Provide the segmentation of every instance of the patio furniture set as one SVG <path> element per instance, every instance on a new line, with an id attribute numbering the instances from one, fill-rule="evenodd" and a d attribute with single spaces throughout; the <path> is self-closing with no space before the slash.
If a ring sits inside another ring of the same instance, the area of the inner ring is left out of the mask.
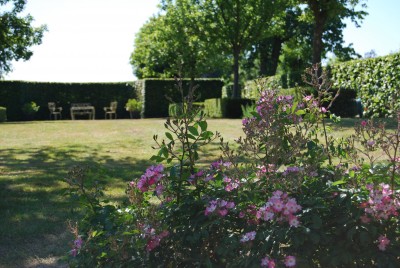
<path id="1" fill-rule="evenodd" d="M 76 116 L 88 116 L 89 119 L 94 120 L 95 118 L 95 107 L 89 103 L 72 103 L 70 109 L 71 120 L 76 120 Z M 55 120 L 63 118 L 62 117 L 62 107 L 57 107 L 55 103 L 54 102 L 50 102 L 49 101 L 48 106 L 50 113 L 50 119 L 54 118 Z M 111 102 L 109 107 L 104 107 L 105 117 L 107 119 L 115 119 L 117 118 L 117 114 L 116 112 L 118 103 L 115 101 L 116 102 Z"/>

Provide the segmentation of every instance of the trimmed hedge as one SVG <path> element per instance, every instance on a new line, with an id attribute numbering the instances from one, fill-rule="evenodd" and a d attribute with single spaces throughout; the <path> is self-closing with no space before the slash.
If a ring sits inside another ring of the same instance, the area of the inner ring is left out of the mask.
<path id="1" fill-rule="evenodd" d="M 204 102 L 204 112 L 207 117 L 212 118 L 222 118 L 224 114 L 222 103 L 221 104 L 222 100 L 221 98 L 214 98 L 210 99 L 206 99 Z"/>
<path id="2" fill-rule="evenodd" d="M 248 99 L 239 99 L 217 98 L 209 99 L 204 101 L 204 112 L 207 117 L 216 118 L 243 118 L 243 113 L 242 106 L 254 104 L 254 100 Z"/>
<path id="3" fill-rule="evenodd" d="M 362 102 L 365 109 L 365 115 L 376 117 L 391 116 L 395 115 L 396 110 L 400 109 L 400 53 L 381 57 L 367 59 L 355 60 L 336 64 L 330 67 L 331 76 L 334 83 L 334 87 L 348 90 L 349 89 L 356 91 Z"/>
<path id="4" fill-rule="evenodd" d="M 4 107 L 0 107 L 0 122 L 4 122 L 7 121 L 7 109 Z"/>
<path id="5" fill-rule="evenodd" d="M 144 79 L 136 82 L 136 88 L 139 93 L 139 97 L 143 104 L 142 111 L 142 118 L 167 117 L 170 101 L 178 103 L 182 102 L 182 97 L 180 92 L 176 85 L 177 83 L 175 79 Z M 223 83 L 220 79 L 196 79 L 194 84 L 198 87 L 195 92 L 197 102 L 202 102 L 206 99 L 213 98 L 221 98 Z M 190 84 L 190 79 L 182 79 L 182 86 L 184 90 L 184 95 L 187 95 Z"/>
<path id="6" fill-rule="evenodd" d="M 124 108 L 128 99 L 137 97 L 131 82 L 109 83 L 57 83 L 35 82 L 13 81 L 0 81 L 0 106 L 7 107 L 8 117 L 8 121 L 20 121 L 25 119 L 22 110 L 24 103 L 34 101 L 40 108 L 35 117 L 38 120 L 49 120 L 48 102 L 54 102 L 63 109 L 62 119 L 70 118 L 70 109 L 71 103 L 89 102 L 96 108 L 96 119 L 104 119 L 104 112 L 103 107 L 109 106 L 111 101 L 118 101 L 118 106 L 117 110 L 118 118 L 129 118 L 129 114 Z"/>

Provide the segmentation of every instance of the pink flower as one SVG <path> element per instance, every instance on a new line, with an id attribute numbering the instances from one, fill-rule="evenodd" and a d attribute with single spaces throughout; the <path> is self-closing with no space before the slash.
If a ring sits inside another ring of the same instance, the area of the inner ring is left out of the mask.
<path id="1" fill-rule="evenodd" d="M 378 247 L 381 251 L 385 251 L 387 246 L 390 244 L 390 240 L 385 236 L 384 235 L 380 235 L 378 239 Z"/>
<path id="2" fill-rule="evenodd" d="M 235 208 L 235 203 L 233 202 L 229 202 L 226 204 L 226 208 L 231 209 Z"/>
<path id="3" fill-rule="evenodd" d="M 328 110 L 324 107 L 320 107 L 320 112 L 322 113 L 326 113 L 327 111 Z"/>
<path id="4" fill-rule="evenodd" d="M 256 233 L 255 231 L 250 231 L 252 232 L 249 232 L 243 235 L 241 239 L 240 238 L 240 242 L 244 243 L 245 242 L 251 241 L 255 239 Z"/>
<path id="5" fill-rule="evenodd" d="M 82 247 L 83 241 L 81 237 L 78 237 L 74 242 L 74 246 L 76 249 L 80 249 Z"/>
<path id="6" fill-rule="evenodd" d="M 76 257 L 78 252 L 79 251 L 75 248 L 73 248 L 70 252 L 70 254 L 74 257 Z"/>
<path id="7" fill-rule="evenodd" d="M 296 264 L 296 258 L 293 256 L 286 256 L 284 262 L 285 266 L 288 267 L 294 267 Z"/>
<path id="8" fill-rule="evenodd" d="M 307 102 L 311 100 L 312 100 L 312 96 L 310 95 L 306 96 L 302 99 Z"/>
<path id="9" fill-rule="evenodd" d="M 367 125 L 367 121 L 363 120 L 361 123 L 362 128 L 363 127 L 366 127 Z"/>
<path id="10" fill-rule="evenodd" d="M 274 260 L 273 260 L 268 257 L 264 257 L 266 258 L 261 259 L 261 266 L 264 267 L 271 268 L 275 268 L 275 264 Z"/>
<path id="11" fill-rule="evenodd" d="M 218 212 L 221 217 L 223 217 L 227 215 L 228 211 L 227 209 L 220 209 Z"/>
<path id="12" fill-rule="evenodd" d="M 158 184 L 156 187 L 155 192 L 156 190 L 156 195 L 159 196 L 163 193 L 164 189 L 164 186 L 162 184 Z"/>
<path id="13" fill-rule="evenodd" d="M 289 218 L 289 225 L 293 227 L 298 227 L 300 223 L 297 217 L 296 216 L 290 215 Z"/>

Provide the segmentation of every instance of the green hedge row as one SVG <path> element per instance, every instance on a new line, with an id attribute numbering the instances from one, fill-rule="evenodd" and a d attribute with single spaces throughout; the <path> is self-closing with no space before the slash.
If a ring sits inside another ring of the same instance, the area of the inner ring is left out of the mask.
<path id="1" fill-rule="evenodd" d="M 4 122 L 7 121 L 7 117 L 6 112 L 7 109 L 4 107 L 0 107 L 0 122 Z"/>
<path id="2" fill-rule="evenodd" d="M 182 97 L 180 91 L 177 86 L 177 81 L 174 79 L 146 79 L 137 81 L 135 86 L 139 95 L 139 99 L 143 102 L 142 113 L 142 118 L 164 117 L 168 117 L 168 109 L 171 102 L 179 103 L 182 102 Z M 206 99 L 213 98 L 221 98 L 223 83 L 221 79 L 196 79 L 194 84 L 197 88 L 195 92 L 196 102 L 202 102 Z M 186 97 L 190 84 L 190 79 L 182 79 L 182 87 Z"/>
<path id="3" fill-rule="evenodd" d="M 365 110 L 364 112 L 366 116 L 380 117 L 387 116 L 393 116 L 400 107 L 400 52 L 389 56 L 367 59 L 350 61 L 333 65 L 330 69 L 331 76 L 334 83 L 334 87 L 348 90 L 353 89 L 361 99 Z"/>
<path id="4" fill-rule="evenodd" d="M 364 115 L 370 117 L 376 117 L 393 116 L 400 107 L 400 53 L 382 57 L 367 59 L 356 60 L 335 64 L 327 68 L 330 77 L 333 83 L 333 91 L 341 89 L 341 95 L 332 106 L 331 111 L 343 117 L 352 117 L 360 112 L 354 112 L 356 103 L 355 98 L 361 98 L 362 104 L 364 108 Z M 242 98 L 258 99 L 260 90 L 269 89 L 278 89 L 283 93 L 288 85 L 295 83 L 301 84 L 301 74 L 294 74 L 287 81 L 291 82 L 284 84 L 284 76 L 272 76 L 246 82 L 245 86 L 242 92 Z"/>
<path id="5" fill-rule="evenodd" d="M 111 101 L 118 101 L 118 108 L 117 110 L 118 118 L 129 118 L 129 113 L 123 108 L 129 98 L 135 98 L 136 94 L 133 85 L 125 82 L 117 83 L 57 83 L 35 82 L 13 81 L 0 81 L 0 106 L 7 107 L 7 117 L 9 121 L 19 121 L 27 119 L 22 111 L 22 107 L 27 103 L 34 102 L 40 107 L 39 111 L 35 114 L 35 119 L 40 120 L 49 120 L 48 102 L 54 102 L 59 106 L 63 108 L 62 115 L 63 118 L 70 118 L 70 109 L 71 103 L 90 103 L 96 108 L 96 119 L 104 118 L 104 112 L 103 107 L 109 106 Z"/>
<path id="6" fill-rule="evenodd" d="M 217 98 L 209 99 L 204 101 L 204 112 L 207 117 L 214 118 L 243 118 L 243 113 L 242 106 L 250 105 L 254 103 L 254 100 L 248 99 L 239 99 Z"/>

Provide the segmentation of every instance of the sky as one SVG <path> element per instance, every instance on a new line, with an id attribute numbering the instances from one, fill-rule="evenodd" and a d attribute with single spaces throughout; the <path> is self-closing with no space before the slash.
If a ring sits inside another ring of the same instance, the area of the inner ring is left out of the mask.
<path id="1" fill-rule="evenodd" d="M 48 27 L 41 44 L 32 48 L 34 53 L 29 61 L 23 61 L 13 62 L 13 71 L 5 76 L 5 80 L 44 81 L 53 82 L 122 82 L 135 80 L 129 58 L 134 48 L 135 35 L 146 21 L 152 16 L 157 13 L 159 0 L 28 0 L 23 14 L 30 14 L 35 18 L 34 25 L 38 26 L 44 24 Z M 400 51 L 400 0 L 367 0 L 367 10 L 369 14 L 363 21 L 360 28 L 356 28 L 350 21 L 343 34 L 346 44 L 352 43 L 357 53 L 363 56 L 367 52 L 374 50 L 379 57 Z"/>

